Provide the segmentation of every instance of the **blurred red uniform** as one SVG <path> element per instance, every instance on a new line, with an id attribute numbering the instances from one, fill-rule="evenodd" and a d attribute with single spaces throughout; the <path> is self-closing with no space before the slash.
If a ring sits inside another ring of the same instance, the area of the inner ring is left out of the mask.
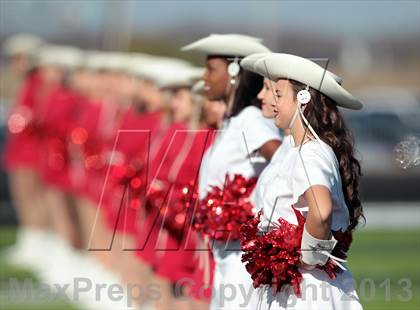
<path id="1" fill-rule="evenodd" d="M 81 104 L 77 118 L 75 119 L 71 133 L 71 145 L 70 145 L 73 164 L 72 170 L 73 190 L 75 194 L 90 199 L 97 208 L 100 204 L 107 170 L 107 159 L 115 137 L 117 105 L 113 103 L 95 102 L 84 98 Z"/>
<path id="2" fill-rule="evenodd" d="M 136 237 L 139 230 L 139 219 L 142 211 L 140 208 L 143 204 L 146 188 L 148 163 L 156 152 L 155 150 L 160 144 L 164 135 L 165 127 L 162 123 L 162 116 L 161 112 L 140 114 L 133 108 L 126 110 L 122 118 L 117 136 L 113 147 L 111 163 L 105 187 L 105 192 L 108 193 L 108 198 L 104 204 L 108 227 L 120 233 L 126 233 Z"/>
<path id="3" fill-rule="evenodd" d="M 202 158 L 207 148 L 211 145 L 215 133 L 210 130 L 188 130 L 187 125 L 178 123 L 172 125 L 166 136 L 158 155 L 154 158 L 151 168 L 151 186 L 148 197 L 149 212 L 143 231 L 147 234 L 139 235 L 138 242 L 138 248 L 145 248 L 137 253 L 140 258 L 152 266 L 158 275 L 180 285 L 202 282 L 198 271 L 195 277 L 197 262 L 196 241 L 198 237 L 195 232 L 190 229 L 187 215 L 194 207 L 194 203 L 199 171 Z"/>
<path id="4" fill-rule="evenodd" d="M 37 108 L 39 104 L 42 87 L 42 82 L 38 72 L 33 70 L 25 79 L 16 99 L 15 103 L 11 110 L 8 120 L 8 124 L 9 134 L 4 149 L 4 165 L 7 171 L 19 168 L 25 168 L 38 169 L 40 157 L 39 151 L 40 135 L 39 128 L 36 123 L 36 119 L 39 117 Z"/>
<path id="5" fill-rule="evenodd" d="M 71 163 L 69 151 L 70 134 L 81 103 L 81 99 L 79 95 L 71 89 L 61 86 L 57 86 L 49 92 L 42 105 L 42 109 L 45 111 L 40 122 L 42 130 L 42 137 L 40 146 L 41 152 L 41 175 L 45 183 L 51 186 L 54 186 L 65 192 L 70 192 L 72 187 L 70 175 Z"/>

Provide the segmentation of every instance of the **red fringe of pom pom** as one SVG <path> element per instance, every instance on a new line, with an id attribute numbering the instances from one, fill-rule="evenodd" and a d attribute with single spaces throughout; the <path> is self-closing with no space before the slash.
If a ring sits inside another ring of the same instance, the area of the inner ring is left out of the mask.
<path id="1" fill-rule="evenodd" d="M 254 218 L 243 225 L 241 229 L 242 236 L 241 241 L 241 247 L 244 252 L 242 256 L 242 262 L 246 263 L 246 269 L 250 274 L 255 288 L 265 285 L 271 286 L 274 294 L 281 291 L 284 286 L 289 285 L 293 288 L 295 295 L 301 297 L 301 290 L 300 285 L 302 281 L 302 275 L 299 270 L 301 253 L 301 242 L 305 220 L 301 213 L 293 208 L 297 218 L 298 225 L 292 224 L 282 218 L 279 219 L 280 227 L 265 233 L 261 233 L 257 227 L 260 222 L 261 212 Z M 343 232 L 338 231 L 332 233 L 338 242 L 331 254 L 339 258 L 345 259 L 352 240 L 352 236 L 350 231 Z M 317 266 L 317 268 L 325 271 L 331 279 L 335 279 L 337 274 L 342 271 L 330 258 L 325 266 Z"/>
<path id="2" fill-rule="evenodd" d="M 255 178 L 247 179 L 240 175 L 236 174 L 231 180 L 227 175 L 224 188 L 214 187 L 203 200 L 199 202 L 193 220 L 193 227 L 198 231 L 220 241 L 236 240 L 240 239 L 240 227 L 246 222 L 254 217 L 254 207 L 250 202 L 249 197 L 255 187 L 257 179 Z"/>

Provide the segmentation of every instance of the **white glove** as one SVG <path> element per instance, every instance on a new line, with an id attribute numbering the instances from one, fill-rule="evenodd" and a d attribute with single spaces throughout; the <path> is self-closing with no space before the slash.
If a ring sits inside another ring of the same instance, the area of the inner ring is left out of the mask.
<path id="1" fill-rule="evenodd" d="M 306 224 L 304 227 L 301 244 L 302 262 L 309 265 L 325 265 L 328 260 L 332 255 L 330 254 L 333 250 L 336 244 L 337 244 L 337 240 L 336 240 L 331 233 L 331 238 L 328 240 L 322 240 L 315 238 L 309 234 L 307 230 L 306 231 Z"/>

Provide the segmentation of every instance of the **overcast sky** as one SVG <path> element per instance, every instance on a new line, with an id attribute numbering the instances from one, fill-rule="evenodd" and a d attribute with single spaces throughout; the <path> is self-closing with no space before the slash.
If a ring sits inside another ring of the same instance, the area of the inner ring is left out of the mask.
<path id="1" fill-rule="evenodd" d="M 199 25 L 201 29 L 208 29 L 208 32 L 227 31 L 237 31 L 242 29 L 244 33 L 257 33 L 264 30 L 283 31 L 299 30 L 297 31 L 323 33 L 327 36 L 349 36 L 372 37 L 412 33 L 419 34 L 420 22 L 420 1 L 284 1 L 145 1 L 141 0 L 113 2 L 109 0 L 0 0 L 0 32 L 4 33 L 30 31 L 43 35 L 58 34 L 64 30 L 87 31 L 99 31 L 112 21 L 136 32 L 149 35 L 180 31 Z"/>

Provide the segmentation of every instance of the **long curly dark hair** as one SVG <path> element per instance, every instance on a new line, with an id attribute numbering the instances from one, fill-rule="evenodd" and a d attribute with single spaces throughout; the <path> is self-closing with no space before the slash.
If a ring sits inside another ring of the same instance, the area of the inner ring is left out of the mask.
<path id="1" fill-rule="evenodd" d="M 333 149 L 334 153 L 338 160 L 342 185 L 345 201 L 349 211 L 350 217 L 350 224 L 349 229 L 354 230 L 362 218 L 364 221 L 363 211 L 359 195 L 359 179 L 361 175 L 361 167 L 359 162 L 354 156 L 354 139 L 335 103 L 332 99 L 312 88 L 308 88 L 311 95 L 311 100 L 307 105 L 304 111 L 304 115 L 319 137 Z M 305 88 L 303 84 L 294 80 L 290 80 L 295 97 L 299 91 Z"/>

